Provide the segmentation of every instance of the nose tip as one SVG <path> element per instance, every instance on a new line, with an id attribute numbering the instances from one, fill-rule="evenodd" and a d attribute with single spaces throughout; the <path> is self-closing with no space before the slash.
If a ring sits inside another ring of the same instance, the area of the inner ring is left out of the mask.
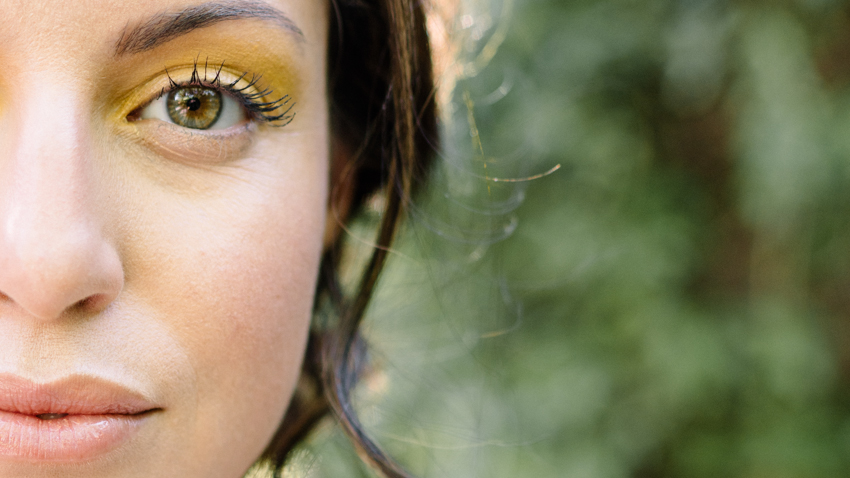
<path id="1" fill-rule="evenodd" d="M 29 225 L 24 227 L 17 221 L 6 221 L 0 245 L 4 250 L 0 254 L 0 293 L 35 318 L 42 320 L 51 320 L 62 316 L 64 312 L 75 308 L 90 312 L 100 311 L 115 299 L 123 287 L 123 273 L 121 263 L 115 250 L 93 228 L 77 227 L 65 230 L 45 224 L 40 227 L 34 227 L 33 221 L 25 221 Z"/>

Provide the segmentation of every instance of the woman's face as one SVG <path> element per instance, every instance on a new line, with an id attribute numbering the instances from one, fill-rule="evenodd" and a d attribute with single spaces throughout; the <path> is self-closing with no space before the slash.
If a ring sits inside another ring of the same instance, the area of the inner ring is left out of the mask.
<path id="1" fill-rule="evenodd" d="M 280 422 L 299 374 L 323 243 L 327 198 L 329 141 L 325 79 L 327 2 L 312 0 L 145 0 L 1 0 L 0 5 L 0 387 L 0 477 L 239 477 L 264 449 Z"/>

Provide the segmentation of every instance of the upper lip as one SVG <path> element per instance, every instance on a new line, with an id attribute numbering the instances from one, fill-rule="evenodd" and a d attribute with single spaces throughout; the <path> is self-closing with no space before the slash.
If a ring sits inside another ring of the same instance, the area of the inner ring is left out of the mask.
<path id="1" fill-rule="evenodd" d="M 0 411 L 29 415 L 55 414 L 76 415 L 136 415 L 158 409 L 157 405 L 145 398 L 143 394 L 128 387 L 101 378 L 85 375 L 74 375 L 46 383 L 36 383 L 18 376 L 9 374 L 0 374 Z"/>

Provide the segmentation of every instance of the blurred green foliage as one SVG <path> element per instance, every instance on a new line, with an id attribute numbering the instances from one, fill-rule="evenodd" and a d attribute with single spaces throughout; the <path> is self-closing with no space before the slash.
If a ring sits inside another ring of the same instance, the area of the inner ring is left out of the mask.
<path id="1" fill-rule="evenodd" d="M 461 58 L 474 58 L 504 18 L 511 22 L 507 37 L 486 69 L 459 79 L 445 114 L 445 147 L 428 195 L 419 201 L 375 300 L 367 330 L 377 371 L 364 382 L 357 404 L 372 435 L 420 477 L 558 477 L 581 478 L 718 477 L 789 478 L 850 476 L 850 112 L 850 2 L 841 0 L 495 0 L 455 19 L 452 29 L 462 38 Z M 295 464 L 313 477 L 369 476 L 354 464 L 345 440 L 325 429 Z M 559 170 L 534 180 L 507 183 L 492 178 L 528 178 L 558 166 Z M 368 242 L 371 217 L 365 216 L 355 233 Z"/>

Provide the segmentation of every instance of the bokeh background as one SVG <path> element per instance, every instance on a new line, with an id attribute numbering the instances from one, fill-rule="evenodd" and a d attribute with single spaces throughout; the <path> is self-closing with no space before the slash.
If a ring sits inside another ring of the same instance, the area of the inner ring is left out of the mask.
<path id="1" fill-rule="evenodd" d="M 416 204 L 373 305 L 366 328 L 375 369 L 363 382 L 356 403 L 371 434 L 416 475 L 423 477 L 645 478 L 660 477 L 844 478 L 850 475 L 850 98 L 850 2 L 842 0 L 464 0 L 435 6 L 434 38 L 441 52 L 444 142 L 436 176 Z M 326 424 L 290 467 L 295 476 L 327 477 L 373 476 L 358 464 L 344 437 Z M 352 265 L 367 252 L 376 213 L 366 210 L 351 233 Z"/>

